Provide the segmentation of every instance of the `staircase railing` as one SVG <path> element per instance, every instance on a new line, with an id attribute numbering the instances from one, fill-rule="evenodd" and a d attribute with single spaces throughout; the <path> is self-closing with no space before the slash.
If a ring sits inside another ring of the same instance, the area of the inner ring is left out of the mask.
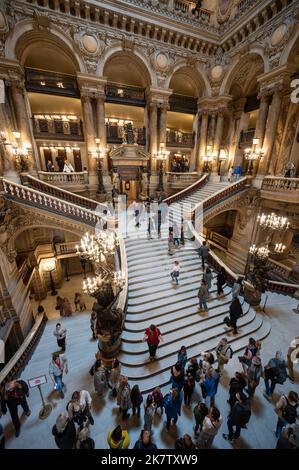
<path id="1" fill-rule="evenodd" d="M 221 189 L 207 199 L 203 201 L 203 210 L 205 211 L 226 199 L 229 197 L 238 193 L 244 189 L 248 186 L 248 182 L 246 177 L 243 178 L 234 183 L 229 185 L 223 189 Z M 200 205 L 201 207 L 201 203 L 200 202 L 196 207 L 195 205 L 194 212 Z"/>
<path id="2" fill-rule="evenodd" d="M 72 203 L 76 205 L 84 207 L 91 210 L 99 209 L 102 210 L 106 209 L 106 205 L 102 203 L 96 201 L 73 193 L 64 189 L 62 189 L 33 177 L 31 175 L 27 175 L 23 177 L 23 183 L 28 185 L 33 188 L 44 193 L 51 195 L 64 201 Z"/>
<path id="3" fill-rule="evenodd" d="M 16 201 L 20 203 L 35 207 L 55 213 L 60 216 L 69 217 L 89 226 L 95 227 L 101 219 L 108 223 L 108 218 L 103 216 L 98 215 L 92 211 L 84 207 L 62 200 L 39 191 L 30 187 L 27 187 L 2 178 L 0 181 L 0 191 L 2 190 L 8 198 Z"/>
<path id="4" fill-rule="evenodd" d="M 208 182 L 209 176 L 208 174 L 204 174 L 200 179 L 191 185 L 179 192 L 163 200 L 163 202 L 169 205 L 175 202 L 177 202 L 191 194 L 194 191 L 200 189 Z"/>
<path id="5" fill-rule="evenodd" d="M 37 317 L 34 325 L 24 341 L 18 350 L 1 371 L 0 374 L 0 383 L 2 386 L 6 383 L 17 378 L 26 365 L 35 346 L 43 331 L 47 318 L 45 314 Z"/>

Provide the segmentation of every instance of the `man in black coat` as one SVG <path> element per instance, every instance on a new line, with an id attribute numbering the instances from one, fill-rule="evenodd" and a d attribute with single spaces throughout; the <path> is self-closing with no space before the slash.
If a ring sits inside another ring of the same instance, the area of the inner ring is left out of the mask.
<path id="1" fill-rule="evenodd" d="M 21 426 L 18 414 L 18 407 L 20 404 L 23 409 L 26 416 L 29 416 L 31 413 L 26 399 L 29 395 L 29 390 L 27 385 L 25 381 L 19 380 L 15 380 L 6 384 L 5 389 L 1 397 L 1 409 L 3 414 L 6 414 L 8 408 L 10 413 L 13 424 L 15 429 L 15 434 L 17 438 L 20 434 L 20 428 Z"/>
<path id="2" fill-rule="evenodd" d="M 238 298 L 234 298 L 230 306 L 230 326 L 233 327 L 233 334 L 238 334 L 237 327 L 237 321 L 243 314 L 243 312 L 242 307 Z"/>
<path id="3" fill-rule="evenodd" d="M 236 394 L 236 402 L 232 408 L 228 416 L 227 423 L 229 434 L 223 434 L 223 438 L 227 440 L 232 441 L 239 438 L 242 428 L 246 428 L 248 423 L 251 416 L 250 402 L 247 397 L 243 392 L 241 392 Z M 234 427 L 236 428 L 234 432 Z"/>

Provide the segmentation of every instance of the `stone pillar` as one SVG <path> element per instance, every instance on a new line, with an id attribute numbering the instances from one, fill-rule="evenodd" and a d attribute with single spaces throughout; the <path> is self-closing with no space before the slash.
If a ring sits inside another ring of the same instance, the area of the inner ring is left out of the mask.
<path id="1" fill-rule="evenodd" d="M 267 120 L 269 109 L 270 96 L 265 94 L 260 97 L 260 105 L 257 119 L 254 137 L 259 139 L 259 144 L 256 149 L 262 149 L 263 147 L 263 143 L 267 121 Z M 258 164 L 254 163 L 254 166 L 253 173 L 255 177 L 258 168 Z"/>
<path id="2" fill-rule="evenodd" d="M 212 170 L 213 174 L 218 172 L 219 158 L 220 147 L 222 139 L 223 128 L 224 120 L 224 113 L 223 111 L 219 111 L 217 119 L 217 123 L 214 141 L 213 153 L 215 156 L 215 158 L 212 163 Z"/>
<path id="3" fill-rule="evenodd" d="M 159 107 L 160 111 L 159 128 L 159 144 L 164 143 L 166 147 L 166 135 L 167 121 L 167 117 L 168 103 L 165 103 Z"/>
<path id="4" fill-rule="evenodd" d="M 192 129 L 194 138 L 194 146 L 191 152 L 190 164 L 189 171 L 191 172 L 196 171 L 197 161 L 197 154 L 198 156 L 200 142 L 199 141 L 199 110 L 194 117 L 193 121 L 193 125 Z"/>
<path id="5" fill-rule="evenodd" d="M 150 166 L 151 170 L 151 172 L 155 172 L 156 170 L 156 160 L 154 156 L 156 154 L 157 150 L 158 137 L 157 132 L 157 103 L 155 102 L 151 102 L 149 107 L 150 109 L 149 123 L 150 135 L 150 146 L 151 162 Z"/>
<path id="6" fill-rule="evenodd" d="M 258 169 L 258 175 L 266 175 L 269 170 L 271 159 L 276 133 L 279 116 L 282 100 L 282 92 L 280 88 L 274 92 L 271 106 L 269 112 L 267 124 L 264 138 L 263 147 L 265 151 L 265 155 L 260 161 Z"/>
<path id="7" fill-rule="evenodd" d="M 211 114 L 208 131 L 208 144 L 212 146 L 213 147 L 214 145 L 214 141 L 216 125 L 216 112 L 212 112 Z"/>
<path id="8" fill-rule="evenodd" d="M 97 133 L 99 139 L 100 137 L 101 144 L 99 144 L 103 147 L 106 147 L 107 143 L 106 134 L 105 113 L 105 95 L 102 95 L 96 98 L 96 104 L 97 126 Z M 106 152 L 106 156 L 103 161 L 102 165 L 104 173 L 108 173 L 108 155 Z"/>
<path id="9" fill-rule="evenodd" d="M 206 150 L 207 140 L 208 120 L 208 112 L 206 111 L 202 111 L 201 114 L 200 134 L 200 138 L 199 151 L 197 161 L 197 169 L 198 171 L 202 171 L 204 163 L 202 160 L 202 156 L 205 154 Z"/>
<path id="10" fill-rule="evenodd" d="M 85 138 L 87 149 L 88 156 L 89 174 L 91 176 L 95 176 L 97 171 L 96 159 L 92 157 L 90 153 L 95 149 L 95 138 L 96 138 L 94 122 L 93 113 L 93 109 L 92 105 L 91 96 L 87 93 L 81 93 L 81 101 L 83 114 L 85 134 Z"/>

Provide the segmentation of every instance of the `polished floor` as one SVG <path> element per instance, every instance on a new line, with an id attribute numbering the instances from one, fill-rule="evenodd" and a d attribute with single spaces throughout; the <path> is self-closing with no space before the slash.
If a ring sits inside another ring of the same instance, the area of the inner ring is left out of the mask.
<path id="1" fill-rule="evenodd" d="M 22 425 L 20 438 L 15 439 L 12 425 L 8 414 L 1 418 L 5 431 L 7 448 L 14 449 L 20 448 L 27 449 L 42 448 L 55 449 L 55 443 L 51 433 L 57 415 L 64 410 L 73 390 L 83 388 L 89 390 L 93 397 L 93 412 L 95 424 L 91 429 L 91 435 L 95 440 L 97 448 L 107 448 L 106 433 L 121 421 L 115 401 L 108 393 L 102 400 L 94 394 L 92 377 L 88 373 L 98 346 L 91 338 L 89 320 L 89 311 L 63 319 L 63 323 L 68 330 L 67 351 L 70 372 L 65 378 L 67 391 L 63 401 L 52 391 L 52 385 L 49 381 L 43 388 L 44 397 L 54 406 L 51 414 L 45 421 L 39 420 L 38 413 L 41 407 L 41 401 L 37 388 L 31 391 L 29 402 L 32 413 L 30 417 L 22 416 Z M 271 324 L 271 334 L 264 340 L 261 353 L 263 362 L 267 361 L 278 348 L 286 353 L 290 339 L 299 332 L 299 316 L 293 313 L 292 308 L 296 306 L 296 301 L 280 295 L 272 294 L 268 298 L 265 315 Z M 242 435 L 235 448 L 274 448 L 276 440 L 273 432 L 277 418 L 272 405 L 268 403 L 262 395 L 263 383 L 261 383 L 256 393 L 253 404 L 253 413 L 248 430 L 242 431 Z M 21 376 L 25 380 L 41 374 L 48 374 L 48 367 L 51 353 L 57 349 L 53 332 L 58 316 L 55 306 L 55 299 L 49 295 L 44 303 L 49 317 L 44 333 L 30 361 Z M 161 448 L 172 448 L 176 437 L 186 433 L 193 435 L 193 418 L 191 409 L 183 406 L 181 418 L 168 435 L 165 431 L 164 419 L 157 415 L 153 429 L 155 443 Z M 240 365 L 236 354 L 229 363 L 226 374 L 222 377 L 215 404 L 220 408 L 224 421 L 221 431 L 214 441 L 214 448 L 231 448 L 230 444 L 222 438 L 222 432 L 226 432 L 226 418 L 228 410 L 227 399 L 227 386 L 229 378 L 236 370 L 240 370 Z M 65 283 L 59 293 L 72 299 L 72 293 L 81 288 L 82 276 L 74 276 L 69 283 Z M 143 421 L 142 416 L 140 420 L 131 418 L 123 425 L 129 430 L 132 444 L 137 440 Z M 293 386 L 288 380 L 283 386 L 277 386 L 276 399 L 282 393 L 286 393 L 291 389 L 299 391 L 299 371 L 297 365 L 296 382 Z M 198 398 L 198 387 L 193 398 L 192 407 Z"/>

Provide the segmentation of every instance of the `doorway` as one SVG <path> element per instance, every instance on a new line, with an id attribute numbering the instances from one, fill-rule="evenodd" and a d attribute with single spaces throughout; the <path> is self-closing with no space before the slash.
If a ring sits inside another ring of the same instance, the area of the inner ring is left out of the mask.
<path id="1" fill-rule="evenodd" d="M 127 196 L 127 201 L 130 202 L 137 199 L 140 191 L 139 190 L 139 182 L 135 180 L 131 180 L 123 181 L 122 179 L 121 184 L 121 190 L 122 194 L 126 194 Z"/>

